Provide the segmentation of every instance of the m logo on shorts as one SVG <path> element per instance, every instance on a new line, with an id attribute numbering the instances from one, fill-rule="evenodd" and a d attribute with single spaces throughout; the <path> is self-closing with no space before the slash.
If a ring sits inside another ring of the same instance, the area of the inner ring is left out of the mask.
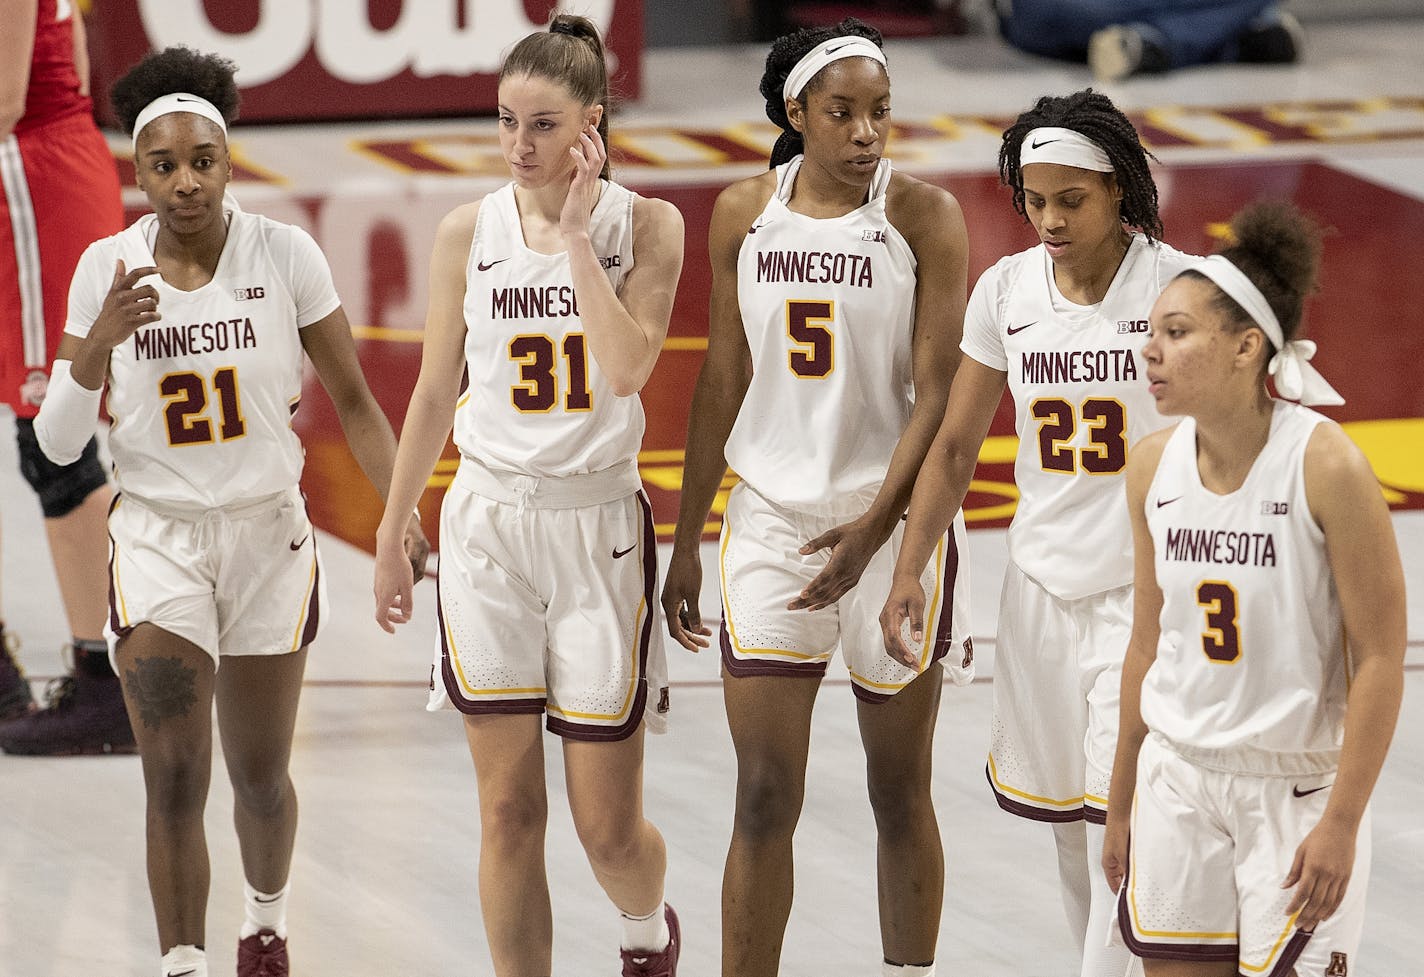
<path id="1" fill-rule="evenodd" d="M 974 656 L 973 647 L 972 636 L 967 636 L 963 642 L 963 647 L 964 655 L 960 667 L 963 668 L 968 668 L 972 665 Z"/>
<path id="2" fill-rule="evenodd" d="M 1347 954 L 1340 952 L 1332 952 L 1329 965 L 1324 972 L 1325 977 L 1348 977 L 1348 973 Z"/>

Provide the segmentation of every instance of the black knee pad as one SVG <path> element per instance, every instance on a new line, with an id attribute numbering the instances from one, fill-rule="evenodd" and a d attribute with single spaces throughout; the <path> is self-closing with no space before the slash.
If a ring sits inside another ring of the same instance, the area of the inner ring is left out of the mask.
<path id="1" fill-rule="evenodd" d="M 19 460 L 21 473 L 37 495 L 45 518 L 59 518 L 72 512 L 94 491 L 104 486 L 108 480 L 98 458 L 96 439 L 91 437 L 78 460 L 68 465 L 57 465 L 44 455 L 38 444 L 32 419 L 17 418 L 16 426 Z"/>

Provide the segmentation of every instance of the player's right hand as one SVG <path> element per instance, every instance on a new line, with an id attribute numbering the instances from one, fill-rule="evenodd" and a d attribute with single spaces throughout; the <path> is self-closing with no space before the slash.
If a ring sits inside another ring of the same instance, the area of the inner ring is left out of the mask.
<path id="1" fill-rule="evenodd" d="M 89 340 L 111 349 L 123 343 L 141 327 L 159 320 L 158 304 L 159 296 L 153 285 L 137 285 L 142 278 L 158 274 L 158 269 L 153 266 L 142 266 L 129 271 L 122 260 L 117 260 L 113 279 L 98 316 L 90 329 Z"/>
<path id="2" fill-rule="evenodd" d="M 918 671 L 920 667 L 918 650 L 924 640 L 924 617 L 925 603 L 923 590 L 917 578 L 903 578 L 897 573 L 893 579 L 891 591 L 879 617 L 885 650 L 891 658 L 911 669 Z M 903 632 L 906 620 L 909 624 L 909 637 L 916 647 L 912 648 L 905 642 Z"/>
<path id="3" fill-rule="evenodd" d="M 1117 816 L 1118 812 L 1110 811 L 1106 826 L 1101 864 L 1108 885 L 1114 894 L 1120 890 L 1126 874 L 1129 838 L 1129 824 L 1126 816 Z"/>
<path id="4" fill-rule="evenodd" d="M 412 616 L 414 577 L 412 563 L 405 551 L 402 541 L 395 544 L 383 544 L 378 536 L 374 578 L 375 616 L 378 625 L 388 633 L 394 634 L 396 625 L 410 622 Z"/>
<path id="5" fill-rule="evenodd" d="M 689 651 L 696 652 L 709 646 L 711 631 L 702 621 L 698 605 L 702 581 L 700 554 L 695 543 L 693 547 L 679 548 L 675 544 L 662 594 L 662 603 L 670 636 Z"/>

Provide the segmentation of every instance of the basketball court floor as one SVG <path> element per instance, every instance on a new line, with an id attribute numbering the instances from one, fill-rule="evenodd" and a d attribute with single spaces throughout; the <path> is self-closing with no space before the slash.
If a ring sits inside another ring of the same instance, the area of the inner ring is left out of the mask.
<path id="1" fill-rule="evenodd" d="M 1409 581 L 1410 641 L 1404 715 L 1376 795 L 1370 921 L 1351 977 L 1420 976 L 1424 811 L 1424 476 L 1424 209 L 1424 21 L 1315 26 L 1305 63 L 1291 68 L 1211 67 L 1106 87 L 1137 122 L 1157 156 L 1167 240 L 1186 251 L 1210 251 L 1233 211 L 1257 196 L 1290 197 L 1336 230 L 1326 244 L 1323 289 L 1308 309 L 1308 330 L 1322 346 L 1317 362 L 1349 402 L 1332 411 L 1369 454 L 1393 510 Z M 373 624 L 369 546 L 381 510 L 344 446 L 331 407 L 311 375 L 297 423 L 307 445 L 306 489 L 322 536 L 331 610 L 311 658 L 292 767 L 302 807 L 289 923 L 296 975 L 489 974 L 475 886 L 479 837 L 474 778 L 457 715 L 423 711 L 434 630 L 432 585 L 416 589 L 417 620 L 391 639 Z M 440 215 L 505 180 L 492 122 L 484 120 L 235 129 L 236 194 L 246 208 L 309 227 L 329 256 L 376 395 L 398 424 L 418 368 L 427 258 Z M 936 749 L 936 791 L 948 869 L 939 972 L 1002 977 L 1062 977 L 1077 973 L 1059 902 L 1049 828 L 1000 814 L 984 782 L 997 596 L 1013 499 L 1011 415 L 1001 408 L 968 505 L 979 681 L 965 689 L 946 688 Z M 141 977 L 156 971 L 156 942 L 144 872 L 142 787 L 138 758 L 0 759 L 0 977 Z M 723 48 L 651 52 L 644 98 L 614 118 L 618 180 L 676 202 L 688 220 L 687 260 L 670 339 L 644 398 L 649 423 L 642 463 L 662 540 L 675 519 L 690 386 L 705 348 L 706 226 L 717 190 L 762 168 L 773 136 L 755 92 L 764 50 Z M 900 167 L 954 191 L 969 222 L 972 274 L 1034 241 L 993 174 L 1000 129 L 1040 93 L 1064 93 L 1089 84 L 1085 69 L 1034 60 L 977 37 L 889 44 L 896 125 L 889 152 Z M 849 977 L 879 972 L 872 827 L 850 689 L 834 665 L 817 704 L 806 803 L 797 839 L 797 897 L 783 955 L 783 974 Z M 647 741 L 647 809 L 669 843 L 668 897 L 683 917 L 683 975 L 718 974 L 720 871 L 730 830 L 734 771 L 714 653 L 693 656 L 672 647 L 673 731 Z M 0 421 L 4 620 L 23 640 L 20 659 L 36 681 L 57 674 L 65 629 L 33 498 L 17 475 L 9 418 Z M 566 811 L 557 741 L 548 738 L 549 868 L 554 891 L 556 975 L 614 974 L 618 966 L 616 922 L 587 868 Z M 215 974 L 231 973 L 242 884 L 231 826 L 231 795 L 217 762 L 207 823 L 214 871 L 207 937 Z M 421 506 L 431 527 L 454 460 L 439 470 Z M 704 612 L 718 606 L 709 575 Z"/>

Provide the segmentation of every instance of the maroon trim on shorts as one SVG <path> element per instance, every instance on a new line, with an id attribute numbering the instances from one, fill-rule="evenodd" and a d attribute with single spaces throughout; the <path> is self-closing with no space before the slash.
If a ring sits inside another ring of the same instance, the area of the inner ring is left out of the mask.
<path id="1" fill-rule="evenodd" d="M 755 676 L 782 676 L 821 679 L 825 674 L 828 662 L 777 662 L 757 660 L 738 661 L 733 654 L 727 620 L 727 612 L 724 604 L 723 617 L 719 630 L 722 663 L 728 676 L 735 678 Z"/>
<path id="2" fill-rule="evenodd" d="M 1144 958 L 1201 962 L 1237 962 L 1239 958 L 1239 944 L 1210 944 L 1154 943 L 1137 939 L 1133 927 L 1126 894 L 1130 883 L 1130 876 L 1126 873 L 1117 898 L 1118 926 L 1123 940 L 1134 955 Z M 1286 977 L 1278 968 L 1272 971 L 1271 977 Z M 1129 842 L 1128 856 L 1129 874 L 1131 862 L 1131 846 Z M 1295 956 L 1300 955 L 1297 948 Z M 1291 951 L 1288 945 L 1287 954 Z"/>
<path id="3" fill-rule="evenodd" d="M 1294 966 L 1312 937 L 1314 933 L 1296 929 L 1276 965 L 1266 977 L 1292 977 L 1295 973 Z"/>
<path id="4" fill-rule="evenodd" d="M 949 654 L 953 645 L 953 626 L 954 590 L 959 563 L 959 555 L 952 525 L 946 535 L 946 549 L 944 570 L 941 585 L 942 600 L 941 613 L 931 649 L 930 664 L 941 660 Z"/>
<path id="5" fill-rule="evenodd" d="M 1079 821 L 1085 817 L 1083 806 L 1066 810 L 1053 810 L 1032 806 L 1008 797 L 999 791 L 986 764 L 985 771 L 987 781 L 1000 808 L 1008 813 L 1030 820 L 1053 823 L 1067 823 Z"/>
<path id="6" fill-rule="evenodd" d="M 309 646 L 316 637 L 320 621 L 319 593 L 320 587 L 320 565 L 316 555 L 315 526 L 311 530 L 312 556 L 314 567 L 311 591 L 309 595 L 306 625 L 303 630 L 299 648 Z"/>
<path id="7" fill-rule="evenodd" d="M 1089 822 L 1101 826 L 1106 824 L 1107 816 L 1107 812 L 1094 806 L 1085 803 L 1082 810 L 1084 819 Z"/>
<path id="8" fill-rule="evenodd" d="M 109 610 L 110 628 L 118 637 L 125 637 L 132 628 L 121 626 L 117 603 L 117 597 L 114 580 L 114 575 L 117 547 L 111 529 L 107 533 L 109 539 L 111 552 L 108 563 L 108 571 L 109 575 L 107 591 Z M 115 492 L 108 510 L 108 518 L 111 518 L 121 499 L 121 492 Z"/>
<path id="9" fill-rule="evenodd" d="M 888 694 L 875 692 L 864 688 L 858 684 L 852 681 L 851 686 L 853 693 L 858 700 L 874 705 L 881 704 L 888 701 L 893 698 L 894 693 Z"/>
<path id="10" fill-rule="evenodd" d="M 546 699 L 542 697 L 519 699 L 499 699 L 475 703 L 465 698 L 450 664 L 451 656 L 446 637 L 446 629 L 443 614 L 443 605 L 440 598 L 441 577 L 436 577 L 436 605 L 441 653 L 441 677 L 449 699 L 462 714 L 471 715 L 540 714 L 544 712 Z"/>
<path id="11" fill-rule="evenodd" d="M 638 667 L 635 696 L 627 719 L 618 726 L 601 725 L 575 722 L 549 714 L 546 725 L 550 732 L 572 740 L 595 742 L 621 741 L 632 735 L 643 719 L 648 695 L 647 665 L 656 615 L 654 603 L 657 589 L 657 543 L 650 503 L 641 489 L 635 494 L 643 515 L 642 549 L 643 581 L 643 599 L 646 610 L 639 638 Z"/>

